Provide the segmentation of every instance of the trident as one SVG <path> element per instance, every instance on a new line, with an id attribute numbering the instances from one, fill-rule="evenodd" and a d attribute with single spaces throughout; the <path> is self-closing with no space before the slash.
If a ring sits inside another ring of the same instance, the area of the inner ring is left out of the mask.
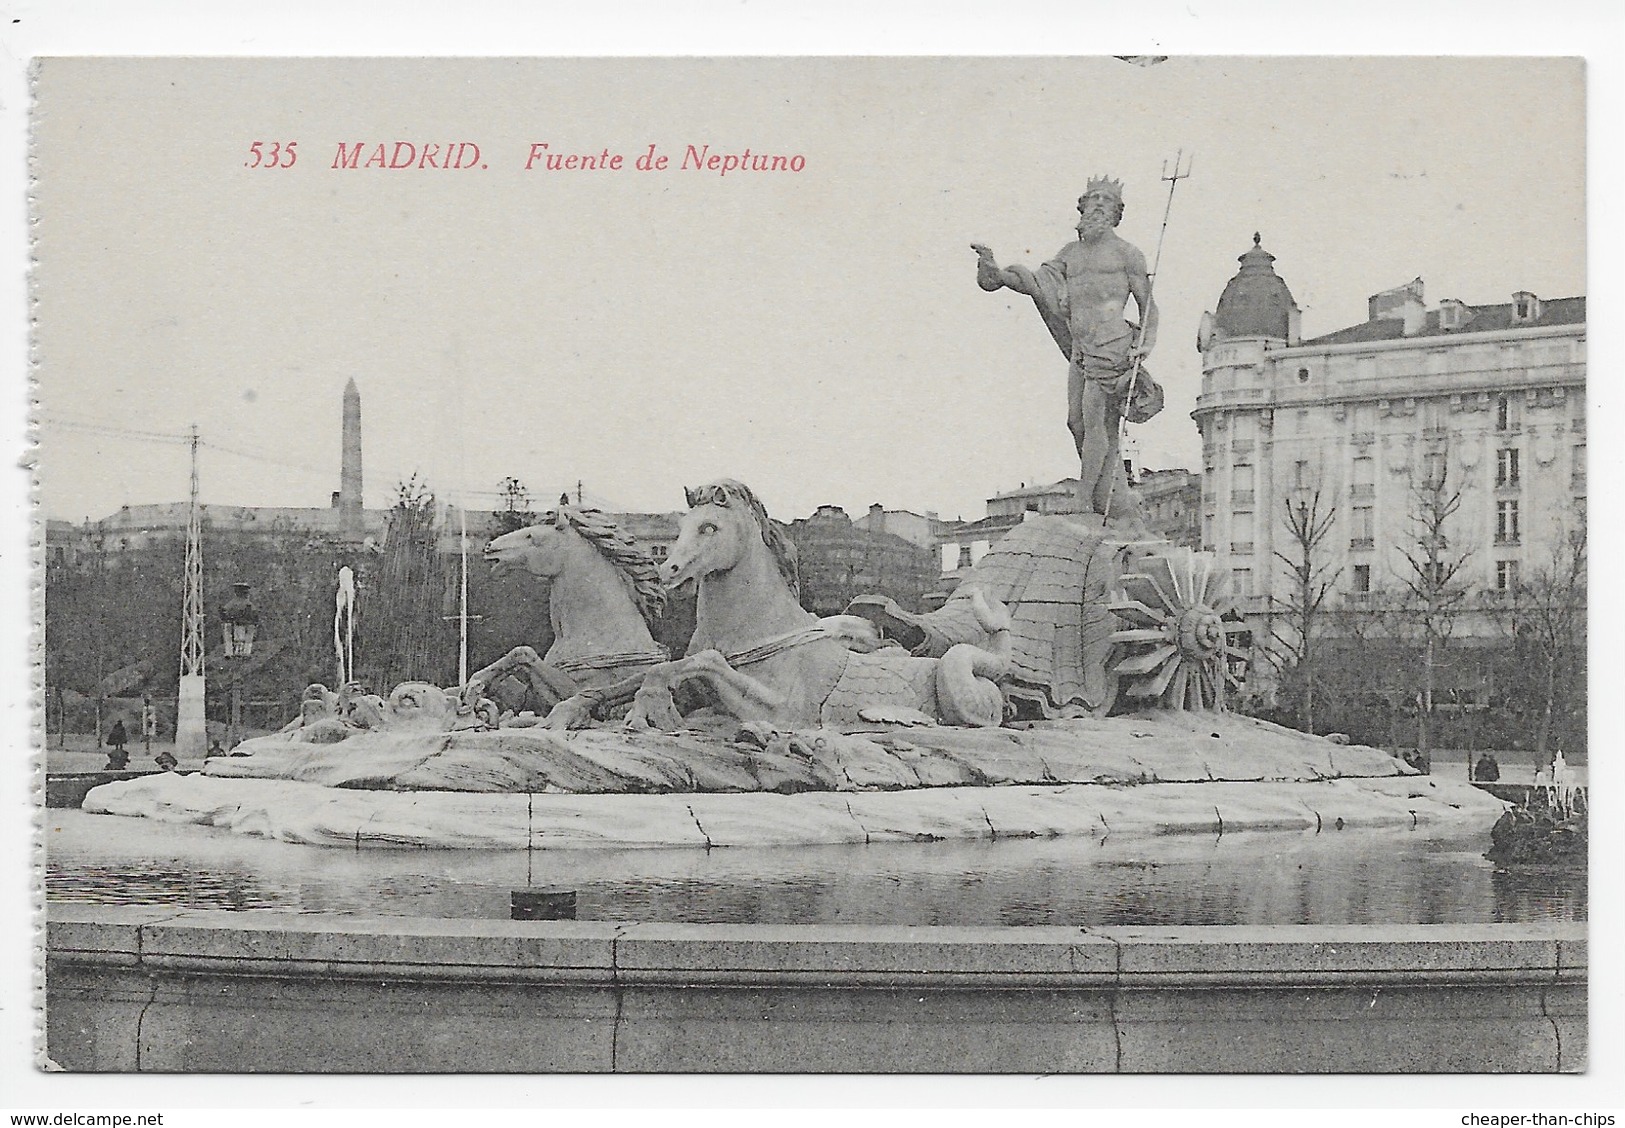
<path id="1" fill-rule="evenodd" d="M 1166 160 L 1163 161 L 1161 180 L 1168 183 L 1169 187 L 1151 270 L 1148 275 L 1146 306 L 1151 306 L 1154 286 L 1158 271 L 1174 193 L 1180 180 L 1189 178 L 1192 160 L 1183 157 L 1182 148 L 1176 152 L 1173 172 L 1169 173 Z M 1143 359 L 1141 352 L 1149 319 L 1141 309 L 1140 325 L 1135 341 L 1135 353 L 1130 377 L 1125 394 L 1125 404 L 1132 398 L 1137 388 Z M 1107 497 L 1106 512 L 1101 515 L 1103 528 L 1111 509 L 1115 489 Z M 1120 451 L 1122 438 L 1126 437 L 1127 418 L 1120 418 Z"/>

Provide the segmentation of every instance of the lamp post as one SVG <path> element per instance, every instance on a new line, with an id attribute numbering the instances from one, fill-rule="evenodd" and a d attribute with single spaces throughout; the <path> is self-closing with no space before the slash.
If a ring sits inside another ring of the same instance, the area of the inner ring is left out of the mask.
<path id="1" fill-rule="evenodd" d="M 233 585 L 233 596 L 222 608 L 221 615 L 224 656 L 229 663 L 244 662 L 251 656 L 258 623 L 258 613 L 250 599 L 250 584 L 236 581 Z M 228 750 L 235 746 L 241 726 L 241 668 L 229 677 L 230 691 L 230 708 L 227 741 Z"/>

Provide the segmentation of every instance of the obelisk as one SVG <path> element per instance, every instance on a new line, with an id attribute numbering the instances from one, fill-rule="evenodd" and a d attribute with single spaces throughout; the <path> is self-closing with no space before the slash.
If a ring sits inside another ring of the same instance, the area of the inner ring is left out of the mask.
<path id="1" fill-rule="evenodd" d="M 362 489 L 361 401 L 355 381 L 352 377 L 346 384 L 343 401 L 342 449 L 341 458 L 341 486 L 339 495 L 340 535 L 347 541 L 360 542 L 365 534 L 363 514 Z"/>

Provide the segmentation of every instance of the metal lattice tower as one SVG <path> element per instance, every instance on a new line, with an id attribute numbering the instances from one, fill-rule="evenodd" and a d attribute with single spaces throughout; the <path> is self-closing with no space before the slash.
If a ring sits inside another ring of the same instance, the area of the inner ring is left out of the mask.
<path id="1" fill-rule="evenodd" d="M 203 614 L 201 543 L 201 520 L 199 498 L 198 448 L 199 442 L 197 425 L 193 424 L 190 433 L 191 464 L 189 513 L 185 559 L 183 615 L 183 636 L 181 646 L 181 677 L 204 675 Z"/>

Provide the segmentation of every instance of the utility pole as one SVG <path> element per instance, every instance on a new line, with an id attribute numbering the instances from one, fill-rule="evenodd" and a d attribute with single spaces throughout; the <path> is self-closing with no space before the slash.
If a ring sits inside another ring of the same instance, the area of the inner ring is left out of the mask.
<path id="1" fill-rule="evenodd" d="M 180 675 L 178 689 L 176 735 L 176 757 L 202 759 L 208 749 L 205 709 L 205 654 L 203 642 L 203 618 L 201 527 L 198 456 L 199 444 L 198 428 L 194 422 L 190 430 L 190 497 L 184 573 L 183 622 Z"/>

